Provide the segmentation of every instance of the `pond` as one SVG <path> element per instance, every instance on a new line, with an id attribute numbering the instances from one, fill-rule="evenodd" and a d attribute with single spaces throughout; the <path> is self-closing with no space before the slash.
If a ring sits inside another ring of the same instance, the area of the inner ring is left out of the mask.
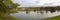
<path id="1" fill-rule="evenodd" d="M 56 16 L 60 15 L 60 12 L 57 12 L 57 11 L 53 13 L 50 13 L 49 10 L 47 14 L 44 10 L 43 13 L 44 14 L 38 13 L 40 12 L 39 10 L 37 14 L 37 10 L 36 12 L 30 11 L 29 14 L 25 14 L 27 13 L 24 11 L 23 12 L 19 12 L 14 14 L 10 14 L 10 15 L 15 17 L 20 18 L 23 20 L 37 20 L 47 18 Z"/>

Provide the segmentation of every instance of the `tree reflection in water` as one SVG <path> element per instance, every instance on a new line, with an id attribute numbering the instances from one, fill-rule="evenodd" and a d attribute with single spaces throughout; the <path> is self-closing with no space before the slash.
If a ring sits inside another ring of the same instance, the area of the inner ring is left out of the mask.
<path id="1" fill-rule="evenodd" d="M 40 11 L 41 15 L 42 14 L 45 12 Z"/>
<path id="2" fill-rule="evenodd" d="M 26 10 L 26 14 L 29 14 L 28 10 L 27 12 Z"/>
<path id="3" fill-rule="evenodd" d="M 57 7 L 42 7 L 30 8 L 34 10 L 32 11 L 35 12 L 37 11 L 37 13 L 41 13 L 41 14 L 45 13 L 42 11 L 46 11 L 47 14 L 49 10 L 51 13 L 58 11 L 56 12 L 59 12 L 60 10 L 60 6 L 55 6 Z M 28 14 L 30 12 L 25 12 Z M 39 11 L 40 11 L 41 12 L 39 12 Z"/>
<path id="4" fill-rule="evenodd" d="M 56 11 L 54 7 L 50 7 L 50 12 L 52 13 Z"/>

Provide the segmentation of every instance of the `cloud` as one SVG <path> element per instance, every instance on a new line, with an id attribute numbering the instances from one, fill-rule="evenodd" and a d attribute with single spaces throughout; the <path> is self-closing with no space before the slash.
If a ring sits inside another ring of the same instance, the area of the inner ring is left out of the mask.
<path id="1" fill-rule="evenodd" d="M 44 6 L 47 5 L 45 6 L 50 5 L 59 5 L 60 4 L 60 0 L 14 0 L 12 1 L 20 4 L 21 4 L 22 7 L 26 7 L 33 6 Z"/>

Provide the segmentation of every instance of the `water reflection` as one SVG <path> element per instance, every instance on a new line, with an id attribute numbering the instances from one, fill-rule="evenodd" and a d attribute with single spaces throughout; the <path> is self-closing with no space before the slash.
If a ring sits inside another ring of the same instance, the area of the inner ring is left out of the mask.
<path id="1" fill-rule="evenodd" d="M 36 10 L 36 12 L 32 11 L 29 12 L 29 14 L 26 14 L 26 11 L 22 12 L 20 12 L 13 14 L 10 15 L 16 17 L 23 19 L 35 19 L 33 20 L 37 19 L 41 19 L 51 17 L 60 15 L 60 12 L 57 12 L 57 11 L 53 13 L 49 13 L 51 12 L 49 10 L 47 14 L 46 15 L 46 11 L 43 11 L 43 13 L 38 13 L 38 15 Z M 38 12 L 39 12 L 39 11 L 38 10 Z"/>

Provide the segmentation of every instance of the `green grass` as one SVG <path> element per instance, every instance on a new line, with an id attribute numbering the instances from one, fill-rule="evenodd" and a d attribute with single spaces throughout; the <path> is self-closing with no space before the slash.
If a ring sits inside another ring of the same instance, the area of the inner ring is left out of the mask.
<path id="1" fill-rule="evenodd" d="M 10 16 L 11 20 L 21 20 L 18 18 L 16 18 L 12 16 Z"/>
<path id="2" fill-rule="evenodd" d="M 53 17 L 44 19 L 42 20 L 60 20 L 60 16 L 55 16 L 57 17 Z"/>
<path id="3" fill-rule="evenodd" d="M 9 16 L 10 20 L 21 20 L 18 18 L 14 18 L 16 17 Z M 4 18 L 0 16 L 0 20 L 4 20 Z"/>
<path id="4" fill-rule="evenodd" d="M 16 18 L 12 16 L 8 16 L 9 19 L 14 20 L 21 20 L 18 18 Z M 0 20 L 4 20 L 4 13 L 3 13 L 1 14 L 0 15 Z"/>

